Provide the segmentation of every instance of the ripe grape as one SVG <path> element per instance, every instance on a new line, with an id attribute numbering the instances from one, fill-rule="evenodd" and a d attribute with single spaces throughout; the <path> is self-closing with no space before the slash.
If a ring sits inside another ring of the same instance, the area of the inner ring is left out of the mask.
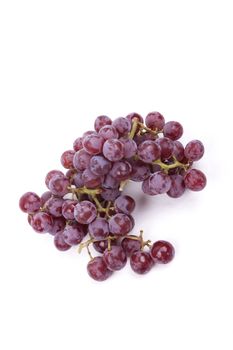
<path id="1" fill-rule="evenodd" d="M 74 142 L 73 144 L 73 148 L 75 152 L 76 152 L 82 149 L 83 147 L 83 142 L 82 144 L 83 140 L 83 139 L 82 137 L 78 137 Z"/>
<path id="2" fill-rule="evenodd" d="M 57 249 L 61 251 L 66 251 L 71 248 L 71 245 L 67 244 L 64 240 L 64 237 L 63 232 L 58 232 L 54 237 L 54 244 Z"/>
<path id="3" fill-rule="evenodd" d="M 127 214 L 131 214 L 134 210 L 136 205 L 135 200 L 131 197 L 127 195 L 121 195 L 115 200 L 114 205 L 116 212 Z"/>
<path id="4" fill-rule="evenodd" d="M 75 151 L 73 150 L 69 150 L 67 151 L 66 151 L 62 154 L 61 159 L 61 164 L 62 164 L 64 168 L 69 169 L 73 168 L 73 160 L 75 153 Z"/>
<path id="5" fill-rule="evenodd" d="M 51 230 L 53 226 L 53 218 L 50 214 L 43 212 L 39 212 L 35 214 L 34 214 L 31 221 L 31 225 L 36 232 L 41 233 L 45 233 L 51 231 Z"/>
<path id="6" fill-rule="evenodd" d="M 173 152 L 174 157 L 180 162 L 184 159 L 184 148 L 181 142 L 179 141 L 174 141 L 173 144 L 174 147 Z"/>
<path id="7" fill-rule="evenodd" d="M 139 145 L 138 148 L 138 156 L 140 159 L 141 160 L 146 163 L 151 163 L 156 160 L 160 158 L 160 155 L 161 151 L 159 146 L 153 141 L 145 141 Z"/>
<path id="8" fill-rule="evenodd" d="M 94 242 L 93 243 L 93 248 L 98 252 L 103 254 L 106 249 L 107 249 L 108 245 L 108 240 L 99 240 Z"/>
<path id="9" fill-rule="evenodd" d="M 89 165 L 90 161 L 92 157 L 91 155 L 87 153 L 84 149 L 81 149 L 81 150 L 75 153 L 73 161 L 74 168 L 80 171 L 84 171 Z"/>
<path id="10" fill-rule="evenodd" d="M 108 269 L 106 264 L 103 258 L 99 256 L 100 257 L 96 257 L 89 261 L 88 265 L 87 266 L 87 270 L 90 277 L 97 281 L 103 281 L 110 277 L 111 276 L 113 272 Z"/>
<path id="11" fill-rule="evenodd" d="M 139 274 L 144 274 L 149 272 L 153 266 L 154 263 L 152 258 L 148 252 L 143 252 L 145 251 L 137 250 L 139 251 L 135 251 L 131 254 L 130 261 L 130 265 L 133 271 Z"/>
<path id="12" fill-rule="evenodd" d="M 67 224 L 64 230 L 63 236 L 64 240 L 67 244 L 71 246 L 79 244 L 83 240 L 84 236 L 84 232 L 83 227 L 82 225 L 76 222 L 72 222 L 71 224 Z"/>
<path id="13" fill-rule="evenodd" d="M 22 211 L 26 213 L 33 213 L 39 210 L 41 205 L 41 200 L 39 196 L 36 193 L 32 192 L 28 192 L 21 196 L 21 197 L 19 201 L 19 206 Z"/>
<path id="14" fill-rule="evenodd" d="M 95 239 L 100 240 L 106 238 L 109 234 L 109 226 L 108 221 L 104 218 L 99 218 L 96 218 L 93 222 L 89 224 L 89 232 L 91 236 Z"/>
<path id="15" fill-rule="evenodd" d="M 120 140 L 124 145 L 124 156 L 126 159 L 131 158 L 136 155 L 137 151 L 137 146 L 136 142 L 132 139 L 126 138 L 120 138 Z"/>
<path id="16" fill-rule="evenodd" d="M 120 194 L 121 193 L 118 188 L 114 189 L 107 188 L 103 188 L 101 194 L 101 196 L 104 200 L 109 201 L 114 201 Z"/>
<path id="17" fill-rule="evenodd" d="M 130 218 L 126 215 L 121 213 L 118 213 L 116 214 L 110 218 L 109 223 L 109 228 L 111 233 L 115 235 L 123 236 L 128 234 L 132 229 L 132 222 Z"/>
<path id="18" fill-rule="evenodd" d="M 88 167 L 84 172 L 83 171 L 82 177 L 84 184 L 87 188 L 96 188 L 100 187 L 104 178 L 94 174 Z"/>
<path id="19" fill-rule="evenodd" d="M 142 184 L 142 191 L 146 194 L 152 196 L 159 194 L 151 188 L 150 185 L 149 178 L 145 180 L 144 180 Z"/>
<path id="20" fill-rule="evenodd" d="M 74 216 L 77 221 L 78 222 L 82 224 L 90 224 L 97 216 L 97 211 L 96 207 L 92 202 L 85 200 L 76 205 L 74 211 Z"/>
<path id="21" fill-rule="evenodd" d="M 146 116 L 145 123 L 147 127 L 153 130 L 162 130 L 165 124 L 165 120 L 163 116 L 163 115 L 158 112 L 151 112 Z"/>
<path id="22" fill-rule="evenodd" d="M 175 252 L 174 248 L 171 243 L 170 243 L 166 241 L 156 241 L 151 248 L 150 253 L 151 256 L 154 261 L 154 262 L 159 263 L 166 264 L 168 263 L 174 258 Z"/>
<path id="23" fill-rule="evenodd" d="M 199 170 L 195 169 L 190 169 L 186 174 L 184 178 L 184 180 L 186 188 L 187 188 L 193 191 L 198 191 L 202 190 L 206 186 L 207 180 L 205 174 Z"/>
<path id="24" fill-rule="evenodd" d="M 46 203 L 49 198 L 51 198 L 52 194 L 50 191 L 48 191 L 44 192 L 41 196 L 41 207 L 43 207 L 45 203 Z"/>
<path id="25" fill-rule="evenodd" d="M 55 195 L 59 196 L 63 196 L 68 193 L 69 180 L 64 176 L 58 175 L 54 175 L 51 179 L 49 183 L 49 188 L 51 192 Z"/>
<path id="26" fill-rule="evenodd" d="M 66 200 L 63 202 L 62 209 L 62 214 L 65 219 L 70 220 L 74 220 L 74 209 L 76 205 L 79 202 L 76 200 Z"/>
<path id="27" fill-rule="evenodd" d="M 54 236 L 55 235 L 59 232 L 63 232 L 66 225 L 66 220 L 62 217 L 57 217 L 59 218 L 54 217 L 53 220 L 53 224 L 52 228 L 48 231 L 50 234 Z"/>
<path id="28" fill-rule="evenodd" d="M 161 150 L 161 159 L 164 160 L 168 159 L 172 156 L 174 148 L 174 144 L 173 141 L 168 138 L 164 137 L 163 137 L 156 139 L 156 142 L 159 146 Z"/>
<path id="29" fill-rule="evenodd" d="M 108 174 L 112 167 L 112 163 L 108 160 L 106 159 L 102 156 L 93 156 L 90 161 L 90 169 L 95 175 L 100 176 Z"/>
<path id="30" fill-rule="evenodd" d="M 96 155 L 101 153 L 102 151 L 104 142 L 104 138 L 99 135 L 93 134 L 86 136 L 83 141 L 83 146 L 85 151 L 91 155 Z"/>
<path id="31" fill-rule="evenodd" d="M 119 187 L 120 183 L 120 181 L 113 177 L 109 174 L 105 176 L 103 183 L 103 187 L 109 189 L 117 189 Z"/>
<path id="32" fill-rule="evenodd" d="M 130 163 L 126 161 L 119 161 L 114 163 L 110 173 L 110 175 L 120 181 L 122 181 L 130 178 L 131 173 L 132 171 L 132 167 Z"/>
<path id="33" fill-rule="evenodd" d="M 117 271 L 121 269 L 126 265 L 127 261 L 127 257 L 125 252 L 121 246 L 112 246 L 110 250 L 108 249 L 105 250 L 103 256 L 103 258 L 106 264 L 108 269 L 112 271 Z"/>
<path id="34" fill-rule="evenodd" d="M 192 140 L 194 141 L 190 141 L 186 146 L 184 151 L 185 157 L 189 160 L 193 161 L 197 161 L 202 158 L 202 157 L 204 153 L 204 146 L 201 141 L 197 140 Z"/>
<path id="35" fill-rule="evenodd" d="M 62 198 L 52 197 L 45 203 L 45 205 L 46 211 L 52 215 L 52 216 L 57 217 L 61 217 L 62 215 L 62 208 L 64 201 Z"/>
<path id="36" fill-rule="evenodd" d="M 75 174 L 73 178 L 73 184 L 78 188 L 80 188 L 84 186 L 83 174 L 82 172 L 79 172 Z"/>
<path id="37" fill-rule="evenodd" d="M 112 124 L 112 120 L 107 116 L 103 115 L 102 116 L 98 116 L 95 121 L 94 125 L 96 132 L 99 132 L 102 127 L 106 125 L 110 125 Z"/>
<path id="38" fill-rule="evenodd" d="M 114 139 L 118 139 L 119 135 L 116 129 L 113 125 L 107 125 L 103 127 L 102 127 L 99 132 L 99 135 L 104 138 L 104 140 Z"/>
<path id="39" fill-rule="evenodd" d="M 149 179 L 149 187 L 151 191 L 157 193 L 157 194 L 161 194 L 165 193 L 169 191 L 171 187 L 171 181 L 170 176 L 166 174 L 162 171 L 158 171 L 150 176 Z"/>
<path id="40" fill-rule="evenodd" d="M 128 256 L 129 256 L 135 251 L 137 251 L 141 249 L 141 242 L 138 238 L 137 240 L 137 236 L 133 236 L 136 238 L 134 239 L 130 238 L 126 236 L 123 240 L 122 239 L 121 245 L 127 255 Z"/>
<path id="41" fill-rule="evenodd" d="M 64 176 L 63 172 L 62 172 L 58 170 L 54 170 L 50 171 L 46 176 L 45 181 L 46 186 L 49 188 L 49 183 L 53 176 L 58 175 L 60 175 L 62 177 Z"/>
<path id="42" fill-rule="evenodd" d="M 182 125 L 178 122 L 174 121 L 170 121 L 165 124 L 163 130 L 164 136 L 169 138 L 174 141 L 179 139 L 183 134 L 183 129 Z"/>
<path id="43" fill-rule="evenodd" d="M 127 119 L 132 122 L 135 118 L 136 119 L 141 123 L 145 122 L 143 121 L 143 117 L 137 113 L 134 112 L 126 116 Z"/>
<path id="44" fill-rule="evenodd" d="M 129 133 L 131 129 L 131 123 L 128 118 L 119 117 L 113 121 L 113 125 L 116 129 L 119 134 L 120 135 L 122 136 Z"/>
<path id="45" fill-rule="evenodd" d="M 121 160 L 124 156 L 124 144 L 120 141 L 116 139 L 109 139 L 104 143 L 103 150 L 104 157 L 113 162 L 115 162 Z"/>
<path id="46" fill-rule="evenodd" d="M 168 196 L 172 197 L 173 198 L 177 198 L 182 196 L 185 191 L 185 185 L 183 176 L 182 176 L 178 174 L 173 174 L 175 175 L 170 175 L 171 182 L 171 186 L 168 192 L 167 191 Z"/>
<path id="47" fill-rule="evenodd" d="M 150 167 L 148 164 L 146 164 L 139 160 L 138 160 L 131 162 L 132 167 L 131 180 L 135 181 L 136 182 L 141 182 L 147 179 L 150 175 L 151 174 Z"/>

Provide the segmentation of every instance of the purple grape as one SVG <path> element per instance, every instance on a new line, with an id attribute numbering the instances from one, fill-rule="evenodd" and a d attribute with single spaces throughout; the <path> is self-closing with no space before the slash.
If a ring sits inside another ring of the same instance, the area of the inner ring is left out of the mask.
<path id="1" fill-rule="evenodd" d="M 83 149 L 81 149 L 81 150 L 75 153 L 73 161 L 74 168 L 80 171 L 83 171 L 88 167 L 92 156 L 89 154 Z"/>
<path id="2" fill-rule="evenodd" d="M 102 151 L 104 142 L 104 138 L 99 135 L 93 134 L 86 136 L 83 141 L 83 146 L 85 151 L 91 155 L 96 155 L 101 153 Z"/>
<path id="3" fill-rule="evenodd" d="M 83 140 L 83 139 L 82 137 L 78 137 L 74 142 L 73 144 L 73 148 L 75 152 L 77 152 L 83 148 L 83 142 L 82 144 Z"/>
<path id="4" fill-rule="evenodd" d="M 90 169 L 95 175 L 100 176 L 108 174 L 112 167 L 112 163 L 108 160 L 106 159 L 102 156 L 95 156 L 91 158 L 90 165 Z"/>
<path id="5" fill-rule="evenodd" d="M 172 156 L 174 148 L 174 144 L 173 141 L 168 138 L 164 137 L 163 137 L 156 139 L 156 142 L 159 146 L 161 150 L 161 159 L 164 160 L 168 159 Z"/>
<path id="6" fill-rule="evenodd" d="M 138 148 L 138 156 L 140 159 L 141 160 L 146 163 L 151 163 L 156 160 L 160 158 L 160 152 L 161 154 L 160 147 L 153 141 L 145 141 L 139 145 Z"/>
<path id="7" fill-rule="evenodd" d="M 105 126 L 106 125 L 110 125 L 112 124 L 112 120 L 107 116 L 103 115 L 102 116 L 98 116 L 95 121 L 94 125 L 96 132 L 99 132 L 101 128 Z"/>
<path id="8" fill-rule="evenodd" d="M 131 197 L 127 195 L 121 195 L 115 200 L 114 205 L 116 212 L 126 214 L 131 214 L 134 210 L 136 205 L 135 200 Z"/>
<path id="9" fill-rule="evenodd" d="M 99 135 L 105 140 L 114 139 L 118 139 L 119 137 L 119 135 L 116 129 L 113 125 L 107 125 L 103 127 L 102 127 L 99 132 Z"/>
<path id="10" fill-rule="evenodd" d="M 207 180 L 205 174 L 199 170 L 195 169 L 190 169 L 186 174 L 184 178 L 184 180 L 186 188 L 187 188 L 193 191 L 198 191 L 202 190 L 206 186 Z"/>
<path id="11" fill-rule="evenodd" d="M 50 214 L 43 212 L 39 212 L 35 214 L 34 214 L 31 221 L 31 225 L 34 230 L 39 233 L 45 233 L 51 231 L 51 230 L 53 226 L 53 218 Z"/>
<path id="12" fill-rule="evenodd" d="M 115 201 L 115 200 L 121 193 L 118 188 L 115 189 L 103 188 L 101 193 L 101 197 L 105 200 L 108 201 Z"/>
<path id="13" fill-rule="evenodd" d="M 64 241 L 64 237 L 63 232 L 58 232 L 54 237 L 54 244 L 57 249 L 61 251 L 66 251 L 72 247 Z"/>
<path id="14" fill-rule="evenodd" d="M 186 158 L 189 160 L 193 161 L 197 161 L 202 158 L 202 157 L 204 153 L 204 146 L 201 141 L 197 140 L 192 140 L 194 141 L 191 141 L 186 145 L 184 153 Z"/>
<path id="15" fill-rule="evenodd" d="M 131 162 L 132 167 L 131 180 L 136 182 L 140 182 L 146 180 L 150 175 L 151 174 L 150 167 L 149 165 L 144 163 L 140 160 L 135 160 L 137 161 Z"/>
<path id="16" fill-rule="evenodd" d="M 104 252 L 103 256 L 103 260 L 104 260 L 106 264 L 108 269 L 112 271 L 117 271 L 121 269 L 126 265 L 127 261 L 127 257 L 125 252 L 121 246 L 112 246 L 110 250 L 106 249 Z"/>
<path id="17" fill-rule="evenodd" d="M 165 124 L 163 130 L 164 136 L 169 138 L 174 141 L 179 139 L 183 134 L 183 129 L 182 125 L 178 122 L 174 121 L 170 121 Z"/>
<path id="18" fill-rule="evenodd" d="M 118 213 L 111 217 L 111 218 L 109 221 L 109 228 L 111 233 L 115 235 L 123 236 L 128 234 L 132 229 L 132 222 L 130 218 L 126 215 L 121 213 Z"/>
<path id="19" fill-rule="evenodd" d="M 104 252 L 108 247 L 108 240 L 99 240 L 94 242 L 93 243 L 93 248 L 98 252 L 102 254 L 104 253 Z M 113 242 L 112 243 L 113 245 Z"/>
<path id="20" fill-rule="evenodd" d="M 173 143 L 174 147 L 173 152 L 174 157 L 180 162 L 184 159 L 184 148 L 181 142 L 179 141 L 174 141 Z"/>
<path id="21" fill-rule="evenodd" d="M 66 151 L 62 154 L 61 159 L 61 164 L 62 164 L 64 168 L 69 169 L 73 168 L 73 160 L 75 153 L 75 151 L 73 150 L 69 150 L 67 151 Z"/>
<path id="22" fill-rule="evenodd" d="M 170 243 L 166 241 L 156 241 L 151 248 L 150 254 L 155 263 L 167 264 L 168 263 L 174 258 L 175 252 L 174 248 L 171 243 Z"/>
<path id="23" fill-rule="evenodd" d="M 180 174 L 176 174 L 174 175 L 170 175 L 171 182 L 171 186 L 168 192 L 167 191 L 168 196 L 172 197 L 173 198 L 177 198 L 182 196 L 185 191 L 185 185 L 183 176 L 179 175 Z"/>
<path id="24" fill-rule="evenodd" d="M 21 197 L 19 201 L 19 206 L 22 211 L 26 213 L 33 213 L 39 210 L 41 206 L 41 200 L 39 196 L 36 193 L 32 192 L 28 192 L 21 196 Z"/>
<path id="25" fill-rule="evenodd" d="M 104 281 L 111 276 L 113 272 L 108 269 L 106 264 L 102 257 L 96 257 L 89 261 L 89 262 L 87 266 L 87 270 L 90 277 L 97 281 Z"/>
<path id="26" fill-rule="evenodd" d="M 53 224 L 52 228 L 48 231 L 50 234 L 54 236 L 55 235 L 59 232 L 63 232 L 65 228 L 66 224 L 66 220 L 62 217 L 57 217 L 59 218 L 53 218 Z"/>
<path id="27" fill-rule="evenodd" d="M 131 158 L 136 155 L 137 151 L 137 146 L 136 142 L 132 139 L 126 138 L 120 138 L 120 140 L 124 145 L 124 155 L 126 159 Z"/>
<path id="28" fill-rule="evenodd" d="M 109 226 L 108 221 L 104 218 L 99 218 L 96 218 L 93 222 L 89 224 L 89 232 L 91 236 L 95 239 L 100 240 L 106 238 L 109 234 Z"/>
<path id="29" fill-rule="evenodd" d="M 134 119 L 136 119 L 141 123 L 145 122 L 144 121 L 142 117 L 142 116 L 137 113 L 133 112 L 134 113 L 131 113 L 125 117 L 130 121 L 133 122 Z"/>
<path id="30" fill-rule="evenodd" d="M 147 178 L 147 179 L 143 181 L 142 186 L 142 191 L 146 194 L 152 196 L 159 194 L 156 191 L 152 190 L 152 188 L 150 186 L 149 178 Z"/>
<path id="31" fill-rule="evenodd" d="M 62 198 L 52 197 L 45 203 L 45 205 L 46 211 L 52 215 L 52 216 L 57 217 L 61 217 L 62 215 L 62 208 L 64 201 Z"/>
<path id="32" fill-rule="evenodd" d="M 72 222 L 71 224 L 66 225 L 63 235 L 64 240 L 69 246 L 78 245 L 83 240 L 84 236 L 84 234 L 83 225 L 80 224 L 76 222 Z"/>
<path id="33" fill-rule="evenodd" d="M 132 171 L 132 167 L 130 163 L 126 161 L 119 161 L 114 163 L 112 169 L 110 173 L 110 175 L 120 181 L 126 180 L 129 179 Z"/>
<path id="34" fill-rule="evenodd" d="M 94 174 L 93 173 L 88 167 L 84 172 L 83 171 L 82 177 L 84 184 L 87 188 L 95 188 L 100 187 L 102 183 L 104 178 Z"/>
<path id="35" fill-rule="evenodd" d="M 43 207 L 45 203 L 46 203 L 48 199 L 52 197 L 52 193 L 49 191 L 44 192 L 41 196 L 41 207 Z"/>
<path id="36" fill-rule="evenodd" d="M 49 188 L 52 193 L 57 196 L 63 196 L 68 193 L 68 187 L 70 184 L 68 179 L 64 176 L 58 175 L 54 175 L 51 179 L 49 183 Z"/>
<path id="37" fill-rule="evenodd" d="M 133 236 L 136 238 L 134 239 L 132 239 L 126 236 L 123 240 L 122 239 L 121 245 L 127 255 L 128 256 L 129 256 L 135 251 L 137 251 L 141 249 L 141 241 L 139 239 L 135 239 L 137 238 L 137 236 Z"/>
<path id="38" fill-rule="evenodd" d="M 119 117 L 113 121 L 113 125 L 116 129 L 119 134 L 120 135 L 122 136 L 129 133 L 131 129 L 131 123 L 128 118 Z"/>
<path id="39" fill-rule="evenodd" d="M 109 139 L 104 143 L 103 150 L 104 157 L 113 162 L 115 162 L 121 160 L 124 156 L 124 144 L 120 141 L 116 139 Z"/>
<path id="40" fill-rule="evenodd" d="M 147 127 L 153 130 L 162 130 L 165 124 L 165 120 L 163 116 L 163 115 L 158 112 L 151 112 L 146 116 L 145 123 Z"/>
<path id="41" fill-rule="evenodd" d="M 82 172 L 78 172 L 78 173 L 74 175 L 73 180 L 73 184 L 78 188 L 84 187 L 83 173 Z"/>
<path id="42" fill-rule="evenodd" d="M 50 171 L 46 176 L 45 181 L 46 186 L 49 188 L 49 183 L 53 176 L 58 175 L 60 175 L 62 177 L 64 176 L 63 172 L 62 172 L 58 170 L 54 170 Z"/>
<path id="43" fill-rule="evenodd" d="M 78 202 L 77 200 L 66 200 L 63 202 L 62 209 L 62 214 L 65 219 L 70 220 L 74 220 L 74 209 Z"/>
<path id="44" fill-rule="evenodd" d="M 105 188 L 110 189 L 117 189 L 119 187 L 120 183 L 120 181 L 113 177 L 109 174 L 107 175 L 106 175 L 102 186 Z"/>
<path id="45" fill-rule="evenodd" d="M 151 191 L 157 193 L 157 194 L 161 194 L 165 193 L 169 191 L 171 187 L 171 181 L 170 176 L 161 171 L 158 172 L 153 174 L 149 177 L 149 187 Z"/>
<path id="46" fill-rule="evenodd" d="M 75 218 L 77 221 L 78 222 L 82 224 L 89 224 L 93 221 L 94 221 L 97 216 L 97 211 L 96 206 L 91 202 L 86 200 L 79 203 L 75 206 L 74 213 Z"/>
<path id="47" fill-rule="evenodd" d="M 134 251 L 131 255 L 130 260 L 130 265 L 133 271 L 139 274 L 144 274 L 149 272 L 153 266 L 154 264 L 153 260 L 149 253 L 139 250 L 138 251 Z"/>
<path id="48" fill-rule="evenodd" d="M 67 177 L 71 185 L 72 183 L 73 185 L 73 180 L 74 176 L 78 173 L 77 172 L 76 170 L 72 168 L 73 169 L 69 169 L 66 173 L 65 176 Z"/>
<path id="49" fill-rule="evenodd" d="M 84 133 L 82 136 L 83 141 L 85 137 L 91 135 L 97 135 L 97 132 L 93 130 L 89 130 L 85 132 Z"/>

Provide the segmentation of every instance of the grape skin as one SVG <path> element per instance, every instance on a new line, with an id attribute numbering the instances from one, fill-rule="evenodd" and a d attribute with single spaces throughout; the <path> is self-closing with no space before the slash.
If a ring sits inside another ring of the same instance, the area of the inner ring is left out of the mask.
<path id="1" fill-rule="evenodd" d="M 197 140 L 192 140 L 194 141 L 190 141 L 186 146 L 184 151 L 185 157 L 189 160 L 193 161 L 197 161 L 201 159 L 204 153 L 204 146 L 201 141 Z"/>
<path id="2" fill-rule="evenodd" d="M 160 147 L 153 141 L 145 141 L 139 145 L 138 148 L 138 157 L 145 163 L 151 163 L 154 161 L 155 161 L 160 158 L 160 152 L 161 154 Z"/>
<path id="3" fill-rule="evenodd" d="M 146 116 L 145 123 L 147 127 L 153 130 L 162 130 L 165 124 L 165 119 L 162 114 L 161 114 L 158 112 L 151 112 Z"/>
<path id="4" fill-rule="evenodd" d="M 69 151 L 65 151 L 61 156 L 61 164 L 62 164 L 64 168 L 69 169 L 71 169 L 73 166 L 73 160 L 75 152 L 74 150 L 67 150 Z"/>
<path id="5" fill-rule="evenodd" d="M 64 230 L 63 236 L 64 240 L 67 244 L 71 246 L 79 244 L 83 239 L 84 235 L 84 231 L 82 225 L 76 222 L 74 222 L 70 224 L 67 224 Z"/>
<path id="6" fill-rule="evenodd" d="M 118 213 L 111 217 L 111 218 L 109 221 L 109 228 L 111 233 L 115 235 L 123 236 L 128 234 L 132 229 L 132 222 L 130 218 L 126 215 L 121 213 Z"/>
<path id="7" fill-rule="evenodd" d="M 173 198 L 178 198 L 182 196 L 185 191 L 185 185 L 183 176 L 179 175 L 180 174 L 176 174 L 174 175 L 170 175 L 171 182 L 171 186 L 168 192 L 167 191 L 167 195 Z"/>
<path id="8" fill-rule="evenodd" d="M 95 127 L 96 132 L 99 132 L 102 127 L 106 125 L 110 125 L 112 124 L 112 120 L 107 116 L 103 115 L 102 116 L 98 116 L 95 121 L 94 125 L 94 129 Z"/>
<path id="9" fill-rule="evenodd" d="M 85 187 L 86 186 L 88 188 L 96 188 L 100 187 L 102 183 L 104 178 L 94 174 L 93 173 L 88 167 L 83 173 L 82 176 L 83 182 Z"/>
<path id="10" fill-rule="evenodd" d="M 149 272 L 153 266 L 154 263 L 152 258 L 148 252 L 143 251 L 139 250 L 140 251 L 135 251 L 131 254 L 130 261 L 130 265 L 133 271 L 139 274 L 144 274 Z"/>
<path id="11" fill-rule="evenodd" d="M 205 174 L 199 170 L 195 169 L 190 169 L 186 174 L 184 178 L 184 180 L 186 188 L 187 188 L 193 191 L 201 191 L 206 186 L 207 180 Z"/>
<path id="12" fill-rule="evenodd" d="M 72 247 L 64 241 L 64 237 L 63 232 L 58 232 L 54 237 L 54 244 L 57 249 L 61 251 L 66 251 L 70 249 Z"/>
<path id="13" fill-rule="evenodd" d="M 135 181 L 136 182 L 141 182 L 147 179 L 150 175 L 151 174 L 150 167 L 149 165 L 144 163 L 140 160 L 136 160 L 136 161 L 131 162 L 132 167 L 131 180 Z"/>
<path id="14" fill-rule="evenodd" d="M 114 163 L 110 173 L 110 175 L 120 181 L 126 180 L 131 177 L 130 176 L 132 171 L 132 167 L 130 163 L 126 161 L 120 161 Z"/>
<path id="15" fill-rule="evenodd" d="M 135 237 L 134 235 L 135 239 L 130 238 L 126 236 L 121 242 L 121 245 L 127 255 L 127 256 L 131 256 L 131 254 L 135 251 L 137 251 L 141 249 L 141 243 L 139 239 L 138 240 L 136 235 Z"/>
<path id="16" fill-rule="evenodd" d="M 62 209 L 62 214 L 65 219 L 70 220 L 74 220 L 74 209 L 78 202 L 77 200 L 67 200 L 63 202 Z"/>
<path id="17" fill-rule="evenodd" d="M 83 147 L 83 139 L 82 137 L 78 137 L 74 142 L 73 144 L 73 148 L 75 152 L 76 152 L 82 149 Z"/>
<path id="18" fill-rule="evenodd" d="M 95 175 L 100 176 L 108 174 L 112 167 L 112 163 L 108 160 L 106 159 L 102 156 L 93 156 L 90 161 L 90 169 Z"/>
<path id="19" fill-rule="evenodd" d="M 127 214 L 131 214 L 134 210 L 136 205 L 135 200 L 131 197 L 127 195 L 121 195 L 115 200 L 114 205 L 116 212 Z"/>
<path id="20" fill-rule="evenodd" d="M 91 236 L 95 239 L 100 240 L 106 238 L 109 234 L 109 226 L 108 221 L 104 218 L 97 218 L 90 224 L 89 225 L 89 232 Z"/>
<path id="21" fill-rule="evenodd" d="M 19 201 L 19 206 L 22 211 L 26 213 L 33 213 L 39 210 L 41 205 L 41 200 L 39 196 L 36 193 L 32 192 L 28 192 L 21 196 L 21 197 Z"/>
<path id="22" fill-rule="evenodd" d="M 97 214 L 97 210 L 95 206 L 92 202 L 85 200 L 76 205 L 74 211 L 74 216 L 77 221 L 78 222 L 82 224 L 90 224 L 96 218 Z"/>
<path id="23" fill-rule="evenodd" d="M 49 183 L 53 176 L 58 175 L 60 175 L 62 178 L 64 175 L 64 173 L 58 170 L 52 170 L 48 173 L 47 174 L 45 179 L 45 183 L 48 188 L 49 188 Z"/>
<path id="24" fill-rule="evenodd" d="M 150 253 L 151 256 L 154 261 L 154 262 L 158 263 L 165 264 L 169 263 L 174 258 L 175 252 L 174 248 L 171 243 L 170 243 L 166 241 L 156 241 L 151 248 Z"/>
<path id="25" fill-rule="evenodd" d="M 90 277 L 97 281 L 104 281 L 112 275 L 112 271 L 111 271 L 108 269 L 106 264 L 102 257 L 96 257 L 89 261 L 89 262 L 87 266 L 87 271 Z"/>
<path id="26" fill-rule="evenodd" d="M 108 249 L 105 250 L 103 256 L 103 258 L 106 264 L 108 269 L 112 271 L 117 271 L 121 269 L 126 265 L 127 261 L 127 257 L 125 252 L 121 246 L 112 246 L 110 250 Z"/>
<path id="27" fill-rule="evenodd" d="M 103 150 L 104 157 L 113 162 L 120 161 L 124 156 L 124 144 L 120 141 L 116 139 L 109 139 L 104 143 Z"/>
<path id="28" fill-rule="evenodd" d="M 55 235 L 59 232 L 63 232 L 65 228 L 66 224 L 66 220 L 62 217 L 56 218 L 57 217 L 53 218 L 53 226 L 49 229 L 48 233 L 54 236 Z"/>
<path id="29" fill-rule="evenodd" d="M 116 129 L 113 125 L 107 125 L 103 127 L 102 127 L 99 132 L 99 135 L 103 137 L 104 140 L 114 139 L 118 139 L 119 135 Z"/>
<path id="30" fill-rule="evenodd" d="M 83 147 L 87 153 L 88 153 L 91 155 L 96 155 L 101 153 L 102 151 L 103 146 L 104 142 L 104 138 L 99 135 L 92 134 L 86 136 L 83 141 Z"/>
<path id="31" fill-rule="evenodd" d="M 113 121 L 113 125 L 117 131 L 121 136 L 126 134 L 130 132 L 131 128 L 131 123 L 128 118 L 119 117 Z"/>
<path id="32" fill-rule="evenodd" d="M 171 180 L 169 176 L 162 171 L 160 171 L 153 174 L 149 177 L 149 187 L 151 191 L 157 193 L 157 194 L 161 194 L 165 193 L 169 191 L 171 187 Z"/>
<path id="33" fill-rule="evenodd" d="M 64 176 L 58 175 L 54 175 L 51 179 L 49 183 L 49 188 L 51 192 L 55 195 L 59 196 L 63 196 L 68 193 L 69 180 Z"/>
<path id="34" fill-rule="evenodd" d="M 52 197 L 45 203 L 45 205 L 46 211 L 50 213 L 52 216 L 57 217 L 61 217 L 62 215 L 62 208 L 64 201 L 62 198 Z"/>
<path id="35" fill-rule="evenodd" d="M 170 121 L 165 124 L 163 130 L 164 136 L 169 138 L 174 141 L 179 139 L 183 134 L 183 129 L 182 125 L 178 122 L 174 121 Z"/>
<path id="36" fill-rule="evenodd" d="M 84 149 L 81 150 L 75 153 L 73 160 L 73 164 L 74 168 L 80 171 L 84 171 L 89 165 L 90 161 L 92 157 L 91 155 L 87 153 Z"/>
<path id="37" fill-rule="evenodd" d="M 43 212 L 39 212 L 35 214 L 34 214 L 31 221 L 31 225 L 34 230 L 39 233 L 45 233 L 50 232 L 53 226 L 53 219 L 51 215 L 47 213 Z"/>

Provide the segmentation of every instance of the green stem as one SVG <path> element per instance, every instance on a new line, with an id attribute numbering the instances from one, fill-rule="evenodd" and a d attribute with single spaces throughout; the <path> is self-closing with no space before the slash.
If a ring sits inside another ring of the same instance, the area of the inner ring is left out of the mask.
<path id="1" fill-rule="evenodd" d="M 138 126 L 139 123 L 137 118 L 133 119 L 133 122 L 131 130 L 129 134 L 129 138 L 132 139 L 133 139 L 136 133 Z"/>

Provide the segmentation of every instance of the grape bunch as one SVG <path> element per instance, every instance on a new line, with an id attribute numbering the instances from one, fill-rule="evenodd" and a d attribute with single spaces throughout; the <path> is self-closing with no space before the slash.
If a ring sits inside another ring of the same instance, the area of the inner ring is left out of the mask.
<path id="1" fill-rule="evenodd" d="M 65 173 L 59 170 L 52 170 L 45 176 L 45 183 L 48 190 L 40 196 L 33 192 L 27 192 L 20 198 L 19 205 L 22 211 L 28 214 L 28 222 L 37 233 L 48 233 L 54 236 L 54 243 L 56 248 L 61 251 L 65 251 L 79 244 L 79 251 L 86 248 L 90 258 L 87 268 L 88 273 L 94 280 L 101 281 L 106 280 L 115 271 L 122 269 L 126 264 L 129 257 L 132 270 L 139 274 L 146 273 L 159 263 L 166 264 L 174 258 L 174 247 L 167 241 L 157 241 L 152 244 L 150 240 L 144 241 L 142 230 L 138 236 L 131 233 L 134 227 L 134 219 L 132 215 L 135 208 L 135 202 L 133 198 L 122 193 L 128 181 L 142 182 L 142 192 L 153 197 L 166 193 L 169 197 L 176 198 L 182 196 L 186 189 L 194 191 L 201 191 L 206 185 L 206 176 L 199 170 L 192 167 L 194 162 L 199 160 L 204 155 L 204 147 L 201 141 L 197 140 L 191 141 L 184 147 L 179 140 L 183 133 L 183 127 L 179 122 L 173 121 L 165 122 L 163 115 L 158 112 L 151 112 L 146 116 L 144 124 L 142 116 L 134 112 L 124 117 L 120 117 L 112 121 L 108 116 L 100 116 L 96 118 L 93 131 L 88 131 L 74 141 L 72 150 L 65 151 L 61 156 L 61 163 L 65 169 Z M 90 247 L 100 255 L 93 257 Z"/>

